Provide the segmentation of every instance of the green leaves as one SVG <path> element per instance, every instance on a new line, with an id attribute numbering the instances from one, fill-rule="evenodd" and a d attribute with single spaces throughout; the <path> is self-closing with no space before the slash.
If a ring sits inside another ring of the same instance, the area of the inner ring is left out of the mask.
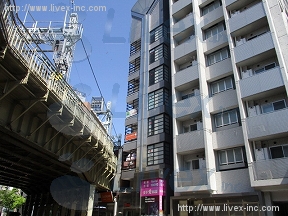
<path id="1" fill-rule="evenodd" d="M 26 199 L 20 195 L 19 190 L 15 188 L 14 188 L 11 190 L 7 187 L 0 189 L 0 205 L 6 208 L 6 212 L 7 211 L 17 208 L 20 208 L 26 201 Z"/>

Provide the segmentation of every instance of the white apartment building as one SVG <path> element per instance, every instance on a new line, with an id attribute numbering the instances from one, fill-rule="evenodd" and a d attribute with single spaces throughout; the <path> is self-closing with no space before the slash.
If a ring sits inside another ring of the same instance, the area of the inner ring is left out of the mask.
<path id="1" fill-rule="evenodd" d="M 132 10 L 127 100 L 127 117 L 125 123 L 125 141 L 119 159 L 121 166 L 118 170 L 117 179 L 119 199 L 118 208 L 123 215 L 165 215 L 182 216 L 227 215 L 231 216 L 240 215 L 250 216 L 259 215 L 288 215 L 288 106 L 287 92 L 288 88 L 287 69 L 288 58 L 287 1 L 264 0 L 137 0 Z M 186 206 L 220 206 L 220 212 L 213 210 L 207 211 L 201 210 L 190 212 L 180 208 Z M 260 211 L 261 206 L 279 206 L 279 211 Z M 243 207 L 243 211 L 232 210 L 233 206 Z M 149 189 L 155 193 L 149 195 Z"/>
<path id="2" fill-rule="evenodd" d="M 267 0 L 180 0 L 176 1 L 170 0 L 170 12 L 171 66 L 173 103 L 173 144 L 174 166 L 174 195 L 171 199 L 170 215 L 282 215 L 288 215 L 288 101 L 287 97 L 288 85 L 287 73 L 288 61 L 287 12 L 287 1 Z M 245 210 L 241 213 L 236 211 L 214 212 L 213 211 L 190 214 L 184 211 L 179 211 L 178 205 L 198 206 L 219 205 L 223 208 L 223 204 L 243 206 L 279 206 L 281 212 L 265 212 Z"/>

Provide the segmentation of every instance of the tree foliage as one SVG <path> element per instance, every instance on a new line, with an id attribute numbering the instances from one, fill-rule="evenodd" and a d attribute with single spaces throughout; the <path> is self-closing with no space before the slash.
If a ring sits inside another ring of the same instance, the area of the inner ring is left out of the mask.
<path id="1" fill-rule="evenodd" d="M 17 208 L 20 208 L 26 201 L 26 199 L 19 194 L 18 189 L 14 188 L 11 190 L 7 187 L 0 189 L 0 204 L 1 206 L 6 208 L 6 212 L 7 211 Z"/>

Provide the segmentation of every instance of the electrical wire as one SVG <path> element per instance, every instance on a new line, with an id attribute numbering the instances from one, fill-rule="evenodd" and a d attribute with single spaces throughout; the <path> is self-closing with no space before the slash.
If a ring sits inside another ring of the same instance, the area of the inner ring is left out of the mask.
<path id="1" fill-rule="evenodd" d="M 103 98 L 104 105 L 106 109 L 107 109 L 107 108 L 103 95 L 98 82 L 93 68 L 88 54 L 83 42 L 82 37 L 81 40 L 80 38 L 81 42 L 82 45 L 87 59 L 92 73 L 98 89 L 101 97 Z M 117 133 L 114 125 L 112 121 L 112 127 L 114 131 L 116 136 L 117 136 Z"/>

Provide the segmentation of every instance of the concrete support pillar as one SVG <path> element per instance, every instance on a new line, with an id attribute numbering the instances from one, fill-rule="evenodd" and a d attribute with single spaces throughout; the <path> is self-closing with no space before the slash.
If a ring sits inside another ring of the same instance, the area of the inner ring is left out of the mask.
<path id="1" fill-rule="evenodd" d="M 94 199 L 95 189 L 95 185 L 90 185 L 90 189 L 88 201 L 87 206 L 87 216 L 92 216 L 93 210 Z"/>
<path id="2" fill-rule="evenodd" d="M 52 214 L 52 216 L 56 216 L 58 211 L 59 207 L 58 203 L 55 202 L 53 205 Z"/>
<path id="3" fill-rule="evenodd" d="M 36 199 L 36 195 L 30 195 L 31 199 L 30 197 L 30 201 L 27 212 L 27 215 L 30 215 L 28 216 L 32 215 L 32 211 L 34 210 L 34 203 Z"/>
<path id="4" fill-rule="evenodd" d="M 38 215 L 43 215 L 43 213 L 45 209 L 45 205 L 47 202 L 47 201 L 49 194 L 42 194 L 40 202 L 39 210 L 37 214 Z"/>
<path id="5" fill-rule="evenodd" d="M 25 206 L 24 204 L 22 215 L 28 215 L 29 207 L 29 205 L 31 201 L 31 196 L 28 195 L 26 199 Z"/>
<path id="6" fill-rule="evenodd" d="M 113 216 L 117 216 L 118 202 L 118 198 L 117 195 L 114 199 L 114 203 Z"/>
<path id="7" fill-rule="evenodd" d="M 50 194 L 50 192 L 47 196 L 46 204 L 45 209 L 45 214 L 43 215 L 49 215 L 51 208 L 52 201 L 53 199 Z"/>
<path id="8" fill-rule="evenodd" d="M 65 216 L 65 214 L 67 210 L 68 209 L 62 206 L 61 207 L 61 216 Z"/>
<path id="9" fill-rule="evenodd" d="M 271 195 L 269 192 L 264 192 L 265 207 L 266 206 L 272 206 L 273 205 Z M 274 215 L 272 211 L 266 211 L 265 214 L 266 212 L 266 216 L 273 216 Z"/>
<path id="10" fill-rule="evenodd" d="M 71 212 L 70 216 L 75 216 L 76 207 L 76 203 L 72 203 L 71 208 Z"/>

